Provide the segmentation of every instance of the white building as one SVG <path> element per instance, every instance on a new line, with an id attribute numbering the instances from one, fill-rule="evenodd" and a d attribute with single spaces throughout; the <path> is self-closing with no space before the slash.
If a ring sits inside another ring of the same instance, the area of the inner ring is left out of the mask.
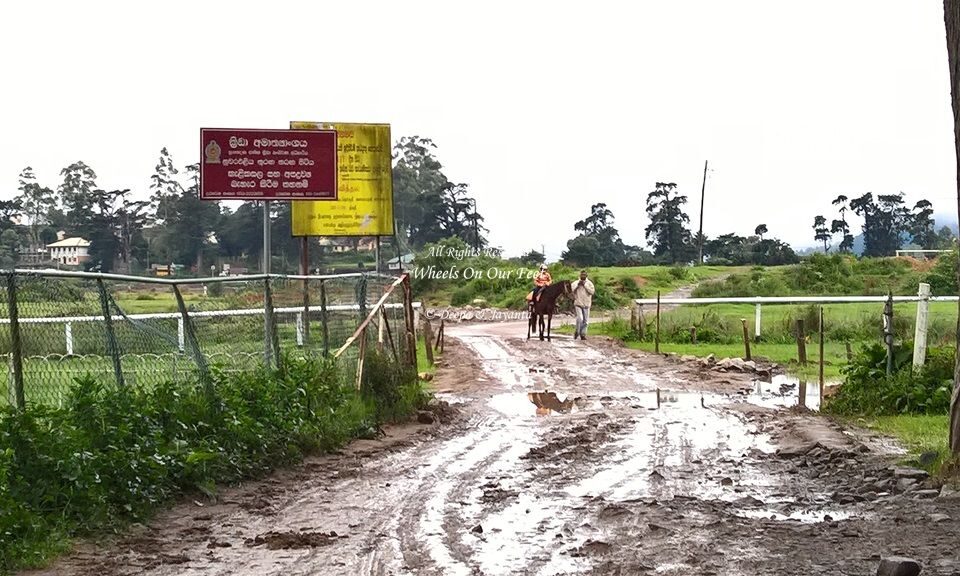
<path id="1" fill-rule="evenodd" d="M 50 259 L 55 262 L 66 265 L 77 266 L 89 260 L 89 247 L 91 243 L 83 238 L 74 237 L 58 240 L 57 242 L 47 245 Z"/>

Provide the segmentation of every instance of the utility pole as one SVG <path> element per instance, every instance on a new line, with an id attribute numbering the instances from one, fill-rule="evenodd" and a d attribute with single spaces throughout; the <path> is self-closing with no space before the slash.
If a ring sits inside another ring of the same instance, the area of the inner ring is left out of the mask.
<path id="1" fill-rule="evenodd" d="M 704 239 L 703 232 L 704 203 L 705 191 L 705 183 L 708 165 L 708 160 L 705 160 L 701 197 L 701 208 L 700 213 L 699 234 L 698 240 L 699 248 L 699 264 L 703 265 L 703 243 Z"/>

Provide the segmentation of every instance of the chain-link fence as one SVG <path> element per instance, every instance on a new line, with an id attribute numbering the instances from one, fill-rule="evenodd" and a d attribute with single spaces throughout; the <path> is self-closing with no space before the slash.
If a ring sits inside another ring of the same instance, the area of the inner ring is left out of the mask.
<path id="1" fill-rule="evenodd" d="M 405 335 L 414 325 L 415 305 L 410 298 L 409 285 L 394 277 L 376 274 L 353 274 L 329 276 L 257 276 L 175 280 L 64 272 L 15 272 L 4 272 L 0 309 L 0 351 L 7 367 L 0 371 L 0 403 L 22 406 L 24 402 L 59 405 L 76 378 L 88 375 L 123 386 L 152 386 L 168 380 L 204 376 L 212 369 L 231 371 L 273 366 L 292 356 L 333 355 L 356 333 L 353 343 L 339 355 L 345 378 L 354 378 L 360 350 L 377 345 L 392 361 L 415 363 L 414 344 Z M 358 328 L 369 317 L 366 328 L 356 335 Z"/>

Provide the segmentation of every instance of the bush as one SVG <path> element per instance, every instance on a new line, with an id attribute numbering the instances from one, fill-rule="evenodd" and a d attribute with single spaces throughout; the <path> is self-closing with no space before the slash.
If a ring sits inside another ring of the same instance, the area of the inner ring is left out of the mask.
<path id="1" fill-rule="evenodd" d="M 824 410 L 839 414 L 890 415 L 895 414 L 944 414 L 948 413 L 953 383 L 954 351 L 952 347 L 929 348 L 926 364 L 920 371 L 914 371 L 912 365 L 912 342 L 894 347 L 893 375 L 886 376 L 886 352 L 882 345 L 874 343 L 860 349 L 850 364 L 842 369 L 846 379 L 837 394 L 826 403 Z"/>
<path id="2" fill-rule="evenodd" d="M 22 412 L 7 407 L 0 412 L 0 545 L 0 573 L 39 563 L 64 544 L 64 536 L 117 528 L 128 522 L 142 520 L 159 505 L 181 492 L 198 490 L 212 495 L 217 484 L 263 474 L 277 466 L 294 462 L 308 452 L 335 448 L 351 438 L 372 435 L 378 422 L 405 418 L 425 400 L 412 370 L 399 371 L 373 354 L 369 360 L 362 396 L 343 380 L 343 375 L 331 361 L 285 359 L 283 369 L 236 373 L 214 371 L 210 387 L 200 381 L 172 382 L 148 389 L 106 387 L 90 377 L 77 380 L 61 410 L 30 404 Z"/>

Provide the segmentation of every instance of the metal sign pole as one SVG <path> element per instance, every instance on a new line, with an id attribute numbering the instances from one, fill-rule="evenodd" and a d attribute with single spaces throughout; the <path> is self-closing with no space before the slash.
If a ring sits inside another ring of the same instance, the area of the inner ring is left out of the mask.
<path id="1" fill-rule="evenodd" d="M 263 240 L 262 263 L 262 273 L 269 275 L 271 272 L 271 228 L 270 213 L 271 203 L 268 199 L 263 202 Z M 271 316 L 269 308 L 270 304 L 266 287 L 270 280 L 268 277 L 265 281 L 264 304 L 264 345 L 265 365 L 270 366 L 272 359 L 272 337 Z"/>

